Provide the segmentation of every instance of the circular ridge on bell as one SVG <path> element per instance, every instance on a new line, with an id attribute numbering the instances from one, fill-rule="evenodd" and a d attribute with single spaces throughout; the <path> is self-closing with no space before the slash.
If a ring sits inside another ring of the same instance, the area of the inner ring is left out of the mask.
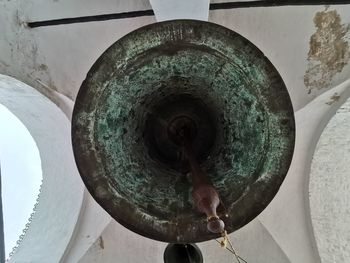
<path id="1" fill-rule="evenodd" d="M 193 151 L 202 168 L 207 173 L 221 198 L 218 214 L 224 222 L 228 233 L 235 231 L 255 218 L 273 199 L 288 171 L 294 150 L 295 128 L 293 109 L 285 84 L 276 69 L 258 48 L 242 36 L 222 26 L 207 22 L 191 20 L 172 20 L 145 26 L 128 34 L 117 41 L 104 52 L 93 65 L 82 84 L 76 99 L 72 120 L 72 140 L 75 159 L 83 181 L 94 199 L 117 221 L 131 230 L 146 237 L 170 243 L 195 243 L 219 237 L 206 229 L 206 217 L 194 208 L 191 192 L 192 188 L 188 165 L 184 159 L 182 145 L 174 137 L 184 126 L 193 146 Z"/>

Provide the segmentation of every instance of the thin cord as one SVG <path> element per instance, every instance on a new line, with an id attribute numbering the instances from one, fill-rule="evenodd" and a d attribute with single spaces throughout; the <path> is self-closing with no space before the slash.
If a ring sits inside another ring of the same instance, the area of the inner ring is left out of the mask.
<path id="1" fill-rule="evenodd" d="M 237 255 L 239 259 L 246 263 L 248 263 L 248 262 L 238 255 Z M 230 253 L 234 254 L 234 253 L 230 248 L 226 247 L 226 248 Z M 219 241 L 220 240 L 215 239 L 216 242 L 220 244 L 222 243 Z"/>
<path id="2" fill-rule="evenodd" d="M 236 258 L 239 263 L 241 262 L 240 259 L 240 258 L 234 249 L 233 245 L 232 244 L 232 243 L 229 238 L 227 238 L 228 240 L 229 246 L 230 244 L 231 249 L 233 252 Z M 243 260 L 243 261 L 247 262 L 244 260 Z"/>
<path id="3" fill-rule="evenodd" d="M 218 241 L 216 238 L 215 241 L 217 241 L 221 246 L 221 247 L 225 248 L 233 254 L 235 258 L 238 263 L 241 263 L 241 260 L 246 263 L 248 262 L 245 260 L 237 254 L 235 250 L 231 241 L 230 240 L 228 234 L 227 236 L 227 231 L 224 231 L 222 235 L 223 235 L 223 239 L 222 241 Z M 228 242 L 231 248 L 230 250 L 227 246 L 227 244 Z"/>

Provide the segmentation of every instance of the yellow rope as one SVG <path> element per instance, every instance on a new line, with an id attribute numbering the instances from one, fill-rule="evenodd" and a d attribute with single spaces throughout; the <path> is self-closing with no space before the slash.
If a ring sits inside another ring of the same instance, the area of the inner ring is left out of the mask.
<path id="1" fill-rule="evenodd" d="M 223 239 L 220 243 L 220 245 L 221 247 L 226 249 L 227 247 L 228 240 L 227 231 L 224 231 L 222 235 Z"/>
<path id="2" fill-rule="evenodd" d="M 241 260 L 246 263 L 248 262 L 246 261 L 237 254 L 235 250 L 231 241 L 230 240 L 226 230 L 222 233 L 223 240 L 219 241 L 215 240 L 220 244 L 221 247 L 226 249 L 230 251 L 235 257 L 238 263 L 241 263 Z M 228 243 L 231 249 L 230 250 L 227 246 Z"/>

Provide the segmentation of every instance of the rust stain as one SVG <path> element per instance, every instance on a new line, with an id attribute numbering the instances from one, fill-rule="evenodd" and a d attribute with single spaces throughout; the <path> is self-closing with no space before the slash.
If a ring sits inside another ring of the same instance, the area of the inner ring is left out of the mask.
<path id="1" fill-rule="evenodd" d="M 313 89 L 322 89 L 329 88 L 333 78 L 337 73 L 341 72 L 348 63 L 350 56 L 349 47 L 349 43 L 345 40 L 346 36 L 350 29 L 350 25 L 341 24 L 341 18 L 335 9 L 329 11 L 326 7 L 326 10 L 321 12 L 317 12 L 313 20 L 317 31 L 310 37 L 310 49 L 308 53 L 308 68 L 304 76 L 304 83 L 309 90 L 309 95 Z"/>
<path id="2" fill-rule="evenodd" d="M 335 94 L 330 98 L 330 101 L 325 104 L 330 105 L 331 105 L 336 102 L 339 101 L 340 97 L 337 93 L 333 93 Z"/>

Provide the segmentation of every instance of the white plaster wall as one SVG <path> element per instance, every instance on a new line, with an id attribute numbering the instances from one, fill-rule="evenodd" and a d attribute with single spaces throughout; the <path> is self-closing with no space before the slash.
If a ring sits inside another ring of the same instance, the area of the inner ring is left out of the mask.
<path id="1" fill-rule="evenodd" d="M 154 10 L 155 16 L 158 22 L 161 21 L 177 19 L 189 19 L 202 20 L 207 21 L 209 13 L 209 6 L 210 0 L 194 0 L 190 1 L 186 0 L 180 0 L 176 1 L 170 0 L 150 0 L 151 5 L 153 10 Z"/>
<path id="2" fill-rule="evenodd" d="M 100 207 L 85 189 L 83 206 L 81 212 L 78 223 L 77 223 L 74 235 L 67 247 L 64 257 L 62 257 L 61 262 L 72 263 L 78 262 L 87 252 L 90 248 L 98 239 L 108 224 L 114 221 L 105 210 Z M 125 247 L 117 247 L 112 250 L 118 249 L 122 249 Z M 119 236 L 117 231 L 114 235 Z"/>
<path id="3" fill-rule="evenodd" d="M 310 46 L 310 37 L 315 33 L 316 29 L 313 20 L 317 12 L 325 11 L 326 7 L 322 6 L 296 6 L 261 8 L 248 8 L 240 9 L 211 11 L 209 14 L 209 21 L 223 25 L 239 33 L 248 39 L 260 49 L 261 49 L 278 70 L 284 81 L 290 94 L 295 111 L 297 111 L 318 96 L 329 89 L 338 85 L 348 79 L 350 75 L 350 66 L 348 65 L 339 73 L 335 75 L 331 86 L 327 89 L 314 90 L 309 94 L 308 89 L 304 83 L 304 76 L 308 67 L 308 63 L 307 59 Z M 340 16 L 343 24 L 350 25 L 350 5 L 344 6 L 332 6 L 329 10 L 336 10 Z"/>
<path id="4" fill-rule="evenodd" d="M 312 221 L 320 255 L 323 263 L 329 263 L 348 262 L 350 258 L 350 204 L 349 200 L 350 180 L 350 102 L 349 99 L 337 112 L 327 125 L 321 136 L 316 148 L 312 163 L 310 177 L 310 204 Z"/>
<path id="5" fill-rule="evenodd" d="M 106 48 L 123 35 L 143 25 L 155 22 L 155 17 L 146 17 L 100 22 L 96 22 L 31 29 L 25 27 L 23 22 L 49 19 L 108 13 L 150 9 L 150 4 L 147 0 L 137 1 L 124 1 L 106 0 L 102 1 L 64 0 L 57 1 L 35 0 L 27 1 L 14 0 L 10 1 L 0 1 L 0 27 L 2 33 L 0 37 L 0 47 L 2 51 L 0 57 L 0 72 L 13 76 L 40 90 L 58 104 L 56 97 L 51 92 L 56 91 L 74 100 L 81 83 L 92 64 Z M 317 11 L 325 11 L 324 6 L 252 8 L 228 10 L 209 11 L 209 21 L 221 24 L 234 30 L 251 40 L 255 44 L 269 57 L 281 74 L 286 83 L 290 93 L 296 110 L 300 109 L 317 96 L 328 89 L 315 90 L 308 94 L 308 90 L 303 83 L 303 77 L 307 69 L 308 62 L 307 57 L 310 37 L 316 30 L 313 20 Z M 350 6 L 332 6 L 330 10 L 336 9 L 341 18 L 341 23 L 345 25 L 350 24 Z M 342 71 L 336 74 L 332 81 L 332 86 L 338 85 L 348 77 L 350 72 L 350 66 L 346 65 Z M 170 9 L 168 13 L 174 11 Z"/>
<path id="6" fill-rule="evenodd" d="M 246 226 L 231 234 L 230 238 L 238 254 L 248 262 L 251 263 L 257 262 L 262 263 L 270 263 L 274 262 L 283 263 L 287 263 L 291 262 L 290 260 L 280 246 L 259 219 L 255 219 Z M 209 241 L 198 244 L 203 254 L 204 259 L 204 263 L 212 263 L 216 262 L 231 263 L 235 261 L 232 254 L 222 249 L 216 241 Z"/>
<path id="7" fill-rule="evenodd" d="M 19 247 L 9 262 L 26 262 L 45 263 L 49 260 L 52 262 L 59 262 L 65 251 L 74 231 L 81 208 L 84 188 L 74 162 L 70 139 L 70 125 L 69 121 L 59 108 L 37 91 L 27 85 L 7 76 L 0 75 L 0 103 L 7 107 L 11 112 L 17 116 L 30 132 L 38 147 L 41 159 L 43 180 L 39 202 L 35 213 L 29 228 Z"/>
<path id="8" fill-rule="evenodd" d="M 115 262 L 122 263 L 162 263 L 164 250 L 167 244 L 142 237 L 126 229 L 114 221 L 112 221 L 101 234 L 101 235 L 90 248 L 88 252 L 77 262 L 84 263 L 102 262 L 111 263 Z M 277 244 L 257 219 L 230 236 L 234 244 L 237 251 L 243 258 L 249 262 L 269 263 L 273 262 L 284 263 L 290 262 L 286 256 Z M 234 262 L 233 255 L 221 247 L 215 240 L 210 241 L 197 244 L 201 250 L 203 254 L 204 263 L 211 263 L 216 262 L 229 263 Z"/>
<path id="9" fill-rule="evenodd" d="M 70 1 L 65 0 L 57 1 L 36 0 L 31 1 L 12 0 L 14 1 L 0 1 L 0 28 L 1 32 L 0 41 L 0 47 L 2 51 L 0 57 L 0 73 L 12 76 L 36 88 L 58 104 L 56 96 L 52 95 L 52 91 L 56 91 L 74 100 L 81 83 L 85 78 L 87 71 L 104 50 L 123 35 L 143 25 L 155 22 L 154 17 L 147 17 L 119 20 L 113 20 L 102 22 L 96 22 L 32 29 L 26 28 L 23 22 L 60 18 L 80 16 L 137 10 L 150 9 L 149 1 L 115 1 L 111 0 L 97 1 L 84 1 L 80 0 Z"/>
<path id="10" fill-rule="evenodd" d="M 350 79 L 326 92 L 315 99 L 306 106 L 295 113 L 296 121 L 296 142 L 294 156 L 288 174 L 279 191 L 269 206 L 263 212 L 259 217 L 261 221 L 292 262 L 320 262 L 317 245 L 314 239 L 314 233 L 310 217 L 309 196 L 309 176 L 312 157 L 317 143 L 325 126 L 336 111 L 350 96 Z M 333 100 L 335 94 L 339 96 L 337 100 Z"/>

